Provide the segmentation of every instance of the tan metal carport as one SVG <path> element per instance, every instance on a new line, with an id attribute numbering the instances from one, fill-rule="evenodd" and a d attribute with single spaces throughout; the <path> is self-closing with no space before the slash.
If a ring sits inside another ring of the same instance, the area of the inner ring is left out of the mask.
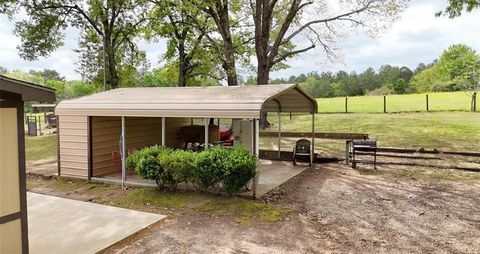
<path id="1" fill-rule="evenodd" d="M 182 126 L 189 125 L 192 118 L 203 118 L 205 125 L 205 147 L 208 147 L 209 131 L 209 120 L 214 118 L 250 119 L 252 123 L 253 152 L 258 156 L 259 152 L 259 122 L 262 112 L 283 112 L 289 112 L 308 113 L 312 114 L 312 131 L 314 131 L 314 115 L 317 111 L 317 105 L 316 100 L 308 95 L 296 85 L 288 84 L 284 85 L 271 85 L 228 87 L 177 87 L 155 88 L 125 88 L 108 91 L 76 99 L 60 102 L 56 107 L 55 112 L 59 119 L 58 131 L 59 135 L 59 175 L 92 179 L 94 166 L 103 163 L 96 151 L 107 151 L 117 147 L 122 157 L 122 182 L 126 181 L 125 158 L 127 150 L 136 149 L 154 143 L 169 146 L 175 146 L 175 139 L 176 131 Z M 132 137 L 138 137 L 138 142 L 133 145 L 129 143 Z M 104 153 L 104 160 L 108 160 L 108 154 Z M 103 144 L 103 140 L 108 140 L 109 145 Z M 119 139 L 123 140 L 119 146 Z M 279 142 L 281 133 L 279 130 Z M 106 137 L 112 133 L 112 137 Z"/>

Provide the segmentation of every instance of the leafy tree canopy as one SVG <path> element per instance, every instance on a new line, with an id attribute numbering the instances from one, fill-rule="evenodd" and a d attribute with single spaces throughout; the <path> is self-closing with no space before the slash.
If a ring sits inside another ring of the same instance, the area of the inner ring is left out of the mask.
<path id="1" fill-rule="evenodd" d="M 478 0 L 448 0 L 449 4 L 444 11 L 441 11 L 435 14 L 438 16 L 445 15 L 451 17 L 449 18 L 454 18 L 459 16 L 465 11 L 470 12 L 474 10 L 475 8 L 479 8 L 480 6 L 480 1 Z"/>

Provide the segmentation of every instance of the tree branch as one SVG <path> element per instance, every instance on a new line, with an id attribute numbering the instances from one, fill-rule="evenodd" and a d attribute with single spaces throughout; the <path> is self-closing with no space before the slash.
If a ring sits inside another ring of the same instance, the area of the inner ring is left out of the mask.
<path id="1" fill-rule="evenodd" d="M 293 51 L 288 52 L 280 56 L 273 61 L 272 60 L 270 68 L 271 67 L 272 67 L 276 64 L 288 58 L 293 56 L 294 55 L 305 52 L 314 48 L 315 48 L 315 44 L 312 44 L 311 46 L 301 49 Z"/>
<path id="2" fill-rule="evenodd" d="M 285 44 L 298 34 L 308 27 L 309 27 L 314 24 L 322 23 L 326 23 L 337 20 L 347 20 L 351 21 L 354 19 L 348 19 L 349 16 L 360 13 L 368 9 L 373 2 L 373 0 L 370 0 L 361 8 L 345 13 L 332 17 L 324 19 L 314 20 L 310 21 L 303 25 L 295 31 L 293 32 L 282 41 L 281 44 Z"/>

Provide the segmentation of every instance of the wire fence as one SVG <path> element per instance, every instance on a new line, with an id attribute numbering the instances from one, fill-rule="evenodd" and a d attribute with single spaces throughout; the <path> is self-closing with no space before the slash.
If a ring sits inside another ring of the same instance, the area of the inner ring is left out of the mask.
<path id="1" fill-rule="evenodd" d="M 452 111 L 476 111 L 476 100 L 472 108 L 472 96 L 464 92 L 443 92 L 441 93 L 419 94 L 393 95 L 377 96 L 333 97 L 335 98 L 317 98 L 319 113 L 385 113 L 408 112 Z"/>

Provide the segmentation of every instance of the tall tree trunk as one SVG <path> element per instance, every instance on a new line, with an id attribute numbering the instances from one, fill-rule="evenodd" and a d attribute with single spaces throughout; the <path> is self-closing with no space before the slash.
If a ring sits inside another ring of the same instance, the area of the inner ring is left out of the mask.
<path id="1" fill-rule="evenodd" d="M 179 69 L 178 86 L 179 87 L 185 87 L 187 82 L 187 69 L 184 63 L 180 63 Z"/>
<path id="2" fill-rule="evenodd" d="M 225 55 L 225 62 L 223 65 L 224 69 L 226 72 L 227 76 L 227 80 L 228 86 L 236 86 L 238 85 L 236 69 L 236 62 L 234 49 L 233 42 L 228 21 L 228 14 L 224 22 L 228 22 L 225 25 L 224 29 L 225 33 L 224 39 Z"/>
<path id="3" fill-rule="evenodd" d="M 222 66 L 223 66 L 227 76 L 227 82 L 228 86 L 237 86 L 238 84 L 236 69 L 236 66 L 234 56 L 232 51 L 232 53 L 228 53 L 226 52 L 225 54 L 227 59 Z"/>
<path id="4" fill-rule="evenodd" d="M 187 57 L 185 53 L 185 50 L 184 41 L 183 41 L 178 44 L 179 57 L 179 69 L 178 86 L 180 87 L 184 87 L 186 86 L 187 78 L 187 65 L 188 65 L 187 61 Z"/>
<path id="5" fill-rule="evenodd" d="M 268 68 L 268 64 L 262 59 L 261 58 L 258 62 L 257 73 L 257 85 L 268 85 L 269 81 L 269 75 L 270 69 Z M 271 124 L 269 123 L 266 112 L 262 112 L 260 120 L 260 125 L 263 129 L 268 128 L 269 128 Z"/>
<path id="6" fill-rule="evenodd" d="M 269 76 L 270 68 L 267 67 L 267 64 L 259 63 L 258 67 L 257 68 L 257 85 L 268 85 L 269 81 Z"/>
<path id="7" fill-rule="evenodd" d="M 268 56 L 266 52 L 267 42 L 266 38 L 259 38 L 259 40 L 257 44 L 257 64 L 258 62 L 257 71 L 257 85 L 267 85 L 269 84 L 269 80 L 270 66 L 268 60 Z M 264 129 L 269 128 L 271 125 L 268 120 L 268 116 L 267 112 L 262 112 L 260 119 L 260 126 Z"/>
<path id="8" fill-rule="evenodd" d="M 115 52 L 113 44 L 111 38 L 111 33 L 108 29 L 106 32 L 105 30 L 105 50 L 108 66 L 107 65 L 108 71 L 109 76 L 108 74 L 107 80 L 110 86 L 109 88 L 111 89 L 115 89 L 119 87 L 119 78 L 118 73 L 116 67 Z"/>
<path id="9" fill-rule="evenodd" d="M 222 66 L 226 73 L 228 86 L 238 86 L 236 67 L 236 61 L 233 41 L 231 33 L 229 15 L 229 0 L 216 0 L 215 6 L 211 6 L 205 9 L 206 13 L 208 13 L 213 19 L 222 38 L 224 49 L 224 57 L 223 61 Z"/>

